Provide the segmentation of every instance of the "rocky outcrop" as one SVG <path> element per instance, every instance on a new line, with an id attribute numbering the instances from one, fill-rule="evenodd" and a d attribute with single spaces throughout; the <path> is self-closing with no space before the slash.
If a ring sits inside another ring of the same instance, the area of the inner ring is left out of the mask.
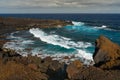
<path id="1" fill-rule="evenodd" d="M 15 17 L 3 18 L 1 16 L 0 21 L 1 26 L 2 24 L 10 26 L 10 25 L 17 26 L 17 27 L 20 26 L 25 26 L 23 27 L 27 26 L 31 26 L 34 27 L 32 26 L 44 27 L 42 28 L 47 27 L 47 28 L 51 27 L 64 26 L 68 24 L 72 24 L 72 23 L 67 21 L 61 20 L 57 20 L 47 19 L 49 20 L 41 19 L 37 19 L 23 18 L 13 18 Z"/>
<path id="2" fill-rule="evenodd" d="M 110 40 L 107 38 L 103 36 L 100 36 L 96 41 L 96 45 L 94 46 L 96 46 L 94 55 L 93 56 L 95 62 L 95 66 L 96 66 L 106 69 L 114 69 L 119 66 L 120 66 L 120 46 L 114 43 Z"/>
<path id="3" fill-rule="evenodd" d="M 78 59 L 77 61 L 75 61 L 69 65 L 68 66 L 66 70 L 67 71 L 68 79 L 71 80 L 114 80 L 114 78 L 115 78 L 113 74 L 110 73 L 112 72 L 105 71 L 99 68 L 97 68 L 93 66 L 86 66 L 82 64 Z"/>
<path id="4" fill-rule="evenodd" d="M 13 61 L 9 61 L 5 64 L 3 64 L 0 60 L 0 80 L 48 80 L 48 76 L 45 74 L 38 71 L 33 70 L 29 65 L 29 67 L 19 63 L 17 63 Z M 33 66 L 32 64 L 31 66 Z"/>
<path id="5" fill-rule="evenodd" d="M 41 59 L 40 57 L 28 55 L 27 57 L 19 56 L 14 56 L 18 53 L 14 53 L 14 55 L 12 53 L 11 55 L 8 49 L 7 51 L 3 52 L 5 51 L 0 51 L 0 69 L 3 69 L 1 70 L 0 70 L 0 74 L 2 74 L 2 76 L 0 76 L 0 80 L 65 80 L 63 79 L 67 76 L 66 75 L 64 71 L 64 63 L 59 63 L 59 61 L 52 60 L 52 58 L 48 57 L 44 59 Z"/>
<path id="6" fill-rule="evenodd" d="M 52 28 L 59 27 L 57 28 L 68 25 L 72 25 L 72 22 L 68 21 L 70 22 L 62 20 L 52 20 L 48 19 L 50 20 L 38 19 L 23 18 L 14 18 L 12 17 L 8 18 L 4 18 L 0 17 L 0 34 L 2 34 L 15 31 L 18 30 L 26 30 L 34 27 L 39 28 Z"/>
<path id="7" fill-rule="evenodd" d="M 1 54 L 3 58 L 6 57 L 14 57 L 21 56 L 21 55 L 17 53 L 13 50 L 4 48 L 3 47 L 1 52 L 3 53 Z"/>
<path id="8" fill-rule="evenodd" d="M 69 80 L 119 80 L 120 78 L 120 66 L 119 68 L 120 64 L 120 49 L 119 45 L 118 45 L 114 43 L 110 40 L 107 38 L 103 36 L 100 36 L 96 41 L 95 52 L 93 56 L 95 63 L 96 64 L 92 66 L 88 66 L 84 65 L 79 61 L 75 61 L 69 65 L 68 65 L 66 70 L 68 77 Z"/>

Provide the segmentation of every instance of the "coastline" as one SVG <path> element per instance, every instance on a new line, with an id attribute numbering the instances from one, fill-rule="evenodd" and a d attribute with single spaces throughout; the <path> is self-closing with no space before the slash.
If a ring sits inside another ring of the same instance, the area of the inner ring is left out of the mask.
<path id="1" fill-rule="evenodd" d="M 5 34 L 9 34 L 9 33 L 23 30 L 28 30 L 32 28 L 56 28 L 56 27 L 58 28 L 63 27 L 67 25 L 75 25 L 73 24 L 77 25 L 81 24 L 82 25 L 85 23 L 79 22 L 79 23 L 71 21 L 57 20 L 46 20 L 38 19 L 18 18 L 3 18 L 0 20 L 3 25 L 2 26 L 2 27 L 6 27 L 7 29 L 7 33 Z M 53 56 L 49 55 L 45 55 L 40 54 L 36 55 L 36 56 L 43 58 L 48 57 L 50 57 L 54 60 L 58 60 L 60 62 L 64 62 L 68 63 L 68 64 L 77 59 L 79 59 L 78 56 L 80 55 L 75 55 L 73 54 L 69 55 L 65 54 L 64 56 L 52 55 Z M 93 65 L 94 61 L 93 63 L 92 55 L 91 54 L 91 59 L 89 59 L 81 58 L 81 61 L 86 63 L 84 64 L 86 65 Z M 4 41 L 7 43 L 8 42 L 10 41 L 6 41 L 6 40 L 7 39 L 3 38 L 1 39 L 5 39 L 5 40 L 1 41 L 1 43 Z M 1 47 L 6 51 L 6 50 L 10 50 L 11 49 L 6 49 L 5 47 Z M 9 31 L 9 27 L 13 26 L 12 27 L 14 28 L 10 28 L 10 32 Z M 23 56 L 27 56 L 28 55 L 24 55 L 20 54 Z M 31 26 L 30 26 L 31 24 L 35 24 Z M 4 33 L 4 30 L 3 31 Z"/>
<path id="2" fill-rule="evenodd" d="M 2 41 L 1 39 L 0 44 L 0 45 L 4 45 L 1 43 L 3 43 L 6 36 L 4 35 L 7 34 L 8 34 L 15 31 L 26 30 L 30 29 L 31 28 L 50 28 L 61 27 L 67 25 L 72 25 L 72 24 L 71 20 L 70 22 L 61 20 L 51 20 L 37 19 L 23 18 L 16 18 L 10 17 L 6 18 L 0 17 L 0 29 L 1 27 L 0 32 L 0 38 L 4 40 Z"/>
<path id="3" fill-rule="evenodd" d="M 119 56 L 120 58 L 120 47 L 114 43 L 110 41 L 110 40 L 103 36 L 101 36 L 97 39 L 96 43 L 96 47 L 95 52 L 93 57 L 95 62 L 95 65 L 86 66 L 78 60 L 73 61 L 72 63 L 68 65 L 65 63 L 59 63 L 59 61 L 53 60 L 52 61 L 51 57 L 48 57 L 44 59 L 38 58 L 40 57 L 28 55 L 27 57 L 24 57 L 11 50 L 2 49 L 3 44 L 6 42 L 4 34 L 13 32 L 14 31 L 24 30 L 29 29 L 34 27 L 39 28 L 48 28 L 61 27 L 67 25 L 73 25 L 71 24 L 73 23 L 59 20 L 45 20 L 31 19 L 7 18 L 0 18 L 0 39 L 1 37 L 0 46 L 0 57 L 1 69 L 3 66 L 3 72 L 6 72 L 6 70 L 4 69 L 8 68 L 8 70 L 9 74 L 7 76 L 5 73 L 1 76 L 5 76 L 4 77 L 0 77 L 1 80 L 9 80 L 8 78 L 9 78 L 16 80 L 22 77 L 22 80 L 35 80 L 33 79 L 40 80 L 82 80 L 118 80 L 120 79 L 119 72 L 120 74 L 119 68 L 120 64 Z M 16 71 L 12 68 L 18 69 L 20 70 Z M 112 53 L 111 52 L 115 53 L 112 55 L 111 55 Z M 26 75 L 24 72 L 24 71 L 27 73 Z M 12 73 L 12 76 L 8 76 L 11 75 Z M 114 47 L 114 48 L 111 47 L 115 46 Z M 14 71 L 13 72 L 13 73 L 10 72 Z M 33 75 L 32 76 L 32 77 L 29 76 Z M 105 43 L 107 44 L 102 44 Z M 17 66 L 18 68 L 15 67 Z M 16 76 L 17 74 L 17 78 Z M 113 56 L 115 57 L 112 57 Z M 20 75 L 22 76 L 19 76 Z M 24 75 L 26 76 L 23 76 Z"/>

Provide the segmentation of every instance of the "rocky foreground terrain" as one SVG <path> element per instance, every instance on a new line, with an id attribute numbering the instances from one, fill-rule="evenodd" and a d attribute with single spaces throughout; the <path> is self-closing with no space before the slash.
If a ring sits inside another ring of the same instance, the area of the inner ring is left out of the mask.
<path id="1" fill-rule="evenodd" d="M 35 27 L 47 28 L 50 27 L 59 27 L 64 25 L 71 24 L 71 22 L 67 22 L 58 20 L 45 20 L 27 19 L 8 18 L 0 18 L 0 80 L 120 80 L 120 46 L 110 40 L 104 36 L 100 36 L 95 42 L 95 51 L 93 57 L 95 64 L 91 66 L 87 66 L 82 63 L 80 62 L 82 61 L 77 60 L 73 62 L 68 65 L 64 63 L 59 63 L 59 61 L 54 60 L 53 61 L 51 57 L 47 57 L 44 59 L 38 58 L 40 57 L 28 55 L 27 57 L 24 57 L 16 53 L 15 51 L 7 49 L 3 49 L 2 46 L 6 41 L 5 38 L 6 37 L 4 34 L 12 32 L 12 31 L 30 29 L 28 28 Z"/>

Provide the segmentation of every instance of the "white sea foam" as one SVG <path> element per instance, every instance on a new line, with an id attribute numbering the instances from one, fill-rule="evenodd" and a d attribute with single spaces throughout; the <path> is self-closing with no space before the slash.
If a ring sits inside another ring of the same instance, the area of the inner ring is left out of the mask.
<path id="1" fill-rule="evenodd" d="M 81 26 L 85 24 L 82 22 L 78 22 L 72 21 L 72 24 L 76 26 Z"/>
<path id="2" fill-rule="evenodd" d="M 49 54 L 44 54 L 38 55 L 38 57 L 45 58 L 45 57 L 49 57 L 50 56 L 53 60 L 57 60 L 61 62 L 71 63 L 69 62 L 79 59 L 85 64 L 87 65 L 91 64 L 92 61 L 93 63 L 92 54 L 88 53 L 84 52 L 86 51 L 78 50 L 79 53 L 73 54 L 63 53 Z M 68 59 L 64 57 L 67 56 L 68 58 Z M 36 53 L 36 55 L 37 55 L 37 54 Z"/>
<path id="3" fill-rule="evenodd" d="M 15 50 L 15 51 L 23 56 L 27 56 L 27 54 L 32 53 L 33 56 L 37 55 L 37 56 L 42 58 L 49 57 L 49 56 L 54 60 L 59 60 L 57 61 L 68 63 L 68 64 L 72 61 L 77 60 L 75 59 L 80 59 L 81 57 L 81 61 L 85 64 L 89 65 L 92 60 L 93 62 L 92 55 L 92 54 L 85 52 L 87 51 L 81 50 L 76 50 L 79 51 L 74 54 L 63 53 L 59 53 L 59 52 L 55 54 L 48 54 L 44 53 L 44 49 L 43 51 L 38 51 L 41 49 L 39 48 L 35 48 L 30 51 L 26 51 L 25 48 L 26 47 L 22 47 L 25 45 L 21 45 L 20 42 L 16 43 L 17 42 L 7 42 L 4 46 L 4 48 L 7 48 Z M 68 56 L 69 59 L 66 59 L 63 57 Z"/>
<path id="4" fill-rule="evenodd" d="M 112 29 L 105 25 L 100 26 L 102 27 L 93 27 L 97 29 L 102 29 L 112 31 L 120 31 L 118 30 Z"/>
<path id="5" fill-rule="evenodd" d="M 87 53 L 86 51 L 82 50 L 78 49 L 80 50 L 76 50 L 79 52 L 76 54 L 75 53 L 75 57 L 82 57 L 88 60 L 93 60 L 92 55 L 91 53 Z"/>
<path id="6" fill-rule="evenodd" d="M 53 45 L 57 45 L 68 49 L 73 48 L 86 48 L 92 45 L 90 44 L 92 43 L 84 42 L 75 42 L 73 41 L 69 38 L 64 37 L 57 35 L 51 34 L 51 35 L 46 33 L 40 29 L 36 28 L 33 28 L 29 30 L 30 33 L 34 35 L 34 36 L 38 38 L 42 41 Z"/>
<path id="7" fill-rule="evenodd" d="M 33 44 L 34 41 L 30 40 L 24 40 L 20 43 L 25 44 Z"/>
<path id="8" fill-rule="evenodd" d="M 108 27 L 104 25 L 100 26 L 102 27 L 95 27 L 93 28 L 100 29 L 104 29 Z"/>
<path id="9" fill-rule="evenodd" d="M 11 35 L 7 37 L 7 39 L 11 39 L 11 41 L 4 44 L 3 47 L 4 48 L 6 48 L 14 50 L 18 53 L 22 54 L 26 54 L 26 52 L 24 52 L 24 50 L 27 46 L 25 45 L 33 44 L 34 41 L 30 40 L 26 40 L 21 37 L 15 36 L 13 35 L 16 33 L 18 33 L 18 31 L 16 32 L 14 32 L 10 34 Z"/>
<path id="10" fill-rule="evenodd" d="M 10 36 L 7 36 L 7 39 L 20 39 L 20 37 L 15 37 L 14 34 L 20 32 L 18 31 L 11 33 Z"/>
<path id="11" fill-rule="evenodd" d="M 103 25 L 102 24 L 101 28 L 107 28 L 107 26 Z"/>

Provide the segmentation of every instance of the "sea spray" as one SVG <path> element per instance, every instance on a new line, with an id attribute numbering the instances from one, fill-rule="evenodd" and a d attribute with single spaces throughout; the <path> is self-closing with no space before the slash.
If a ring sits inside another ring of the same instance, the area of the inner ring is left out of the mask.
<path id="1" fill-rule="evenodd" d="M 42 41 L 47 43 L 55 45 L 59 45 L 60 46 L 68 49 L 73 48 L 86 48 L 92 45 L 91 44 L 91 43 L 86 42 L 82 42 L 78 41 L 80 42 L 75 42 L 68 38 L 56 35 L 51 35 L 46 33 L 40 29 L 38 28 L 33 28 L 29 30 L 30 33 L 34 35 L 34 36 L 38 38 Z"/>

